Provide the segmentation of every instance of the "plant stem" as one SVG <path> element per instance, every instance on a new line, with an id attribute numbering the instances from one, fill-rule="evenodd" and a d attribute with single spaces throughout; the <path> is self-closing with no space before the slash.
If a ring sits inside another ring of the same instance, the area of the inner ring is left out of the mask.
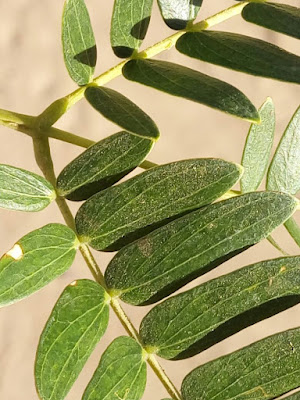
<path id="1" fill-rule="evenodd" d="M 96 85 L 101 86 L 109 82 L 122 74 L 122 69 L 126 62 L 132 58 L 150 58 L 155 56 L 166 50 L 172 48 L 180 37 L 187 31 L 201 31 L 216 25 L 227 20 L 232 17 L 240 14 L 243 9 L 248 3 L 248 1 L 244 1 L 219 12 L 212 16 L 193 25 L 188 29 L 179 31 L 172 35 L 129 58 L 123 61 L 95 78 L 92 83 L 79 88 L 73 92 L 54 102 L 37 117 L 37 125 L 44 129 L 49 128 L 67 111 L 75 104 L 84 97 L 84 92 L 87 87 Z"/>

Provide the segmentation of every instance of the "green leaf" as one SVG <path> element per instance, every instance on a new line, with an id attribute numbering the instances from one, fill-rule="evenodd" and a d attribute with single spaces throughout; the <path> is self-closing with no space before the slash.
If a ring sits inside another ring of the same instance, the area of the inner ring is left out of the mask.
<path id="1" fill-rule="evenodd" d="M 77 280 L 66 287 L 55 306 L 42 333 L 37 351 L 35 367 L 35 380 L 39 396 L 44 400 L 63 400 L 74 383 L 90 355 L 98 342 L 103 335 L 107 327 L 109 315 L 109 307 L 104 289 L 94 281 L 86 280 Z"/>
<path id="2" fill-rule="evenodd" d="M 153 0 L 115 0 L 111 25 L 111 30 L 110 34 L 111 40 L 111 45 L 115 55 L 121 58 L 126 58 L 131 56 L 133 52 L 138 50 L 143 40 L 146 35 L 151 15 Z"/>
<path id="3" fill-rule="evenodd" d="M 123 75 L 128 79 L 154 88 L 172 95 L 182 97 L 208 106 L 250 121 L 259 121 L 259 116 L 257 111 L 254 106 L 244 94 L 234 87 L 224 82 L 183 66 L 164 61 L 152 60 L 131 60 L 124 65 L 123 70 Z"/>
<path id="4" fill-rule="evenodd" d="M 105 117 L 118 125 L 124 129 L 140 136 L 148 138 L 152 140 L 157 140 L 159 137 L 159 131 L 153 120 L 133 102 L 121 94 L 114 90 L 103 87 L 88 87 L 85 92 L 85 96 L 89 103 L 100 113 Z"/>
<path id="5" fill-rule="evenodd" d="M 268 98 L 259 110 L 261 120 L 261 124 L 252 124 L 249 131 L 243 153 L 242 162 L 244 169 L 244 173 L 241 179 L 241 189 L 243 193 L 254 191 L 258 188 L 266 172 L 268 165 L 274 139 L 275 125 L 275 111 L 272 99 Z"/>
<path id="6" fill-rule="evenodd" d="M 145 389 L 146 384 L 147 372 L 145 359 L 141 346 L 132 338 L 123 336 L 118 338 L 113 341 L 104 353 L 101 358 L 99 365 L 85 391 L 82 400 L 111 400 L 124 399 L 137 400 L 141 399 Z"/>
<path id="7" fill-rule="evenodd" d="M 39 211 L 47 207 L 56 197 L 55 191 L 52 185 L 42 177 L 28 171 L 3 164 L 0 164 L 0 207 L 13 210 L 19 211 L 34 212 Z"/>
<path id="8" fill-rule="evenodd" d="M 121 250 L 111 261 L 105 273 L 105 277 L 108 288 L 120 296 L 123 301 L 137 305 L 150 304 L 163 298 L 197 277 L 206 273 L 228 259 L 245 250 L 250 246 L 265 238 L 278 226 L 287 220 L 295 212 L 297 200 L 289 195 L 272 192 L 254 192 L 213 204 L 189 214 L 166 225 Z"/>
<path id="9" fill-rule="evenodd" d="M 140 334 L 144 347 L 154 349 L 159 356 L 169 359 L 180 359 L 190 357 L 200 352 L 231 335 L 252 324 L 275 314 L 300 302 L 300 257 L 285 257 L 278 259 L 263 261 L 210 281 L 188 291 L 168 299 L 153 308 L 144 318 L 141 324 Z"/>
<path id="10" fill-rule="evenodd" d="M 183 400 L 226 400 L 241 399 L 245 400 L 250 399 L 263 400 L 273 399 L 299 386 L 300 359 L 298 350 L 300 345 L 300 328 L 294 329 L 271 336 L 235 352 L 217 359 L 193 370 L 184 380 L 182 384 L 182 390 Z"/>
<path id="11" fill-rule="evenodd" d="M 177 50 L 186 55 L 194 58 L 224 67 L 254 75 L 275 79 L 288 82 L 300 83 L 300 57 L 286 51 L 270 43 L 254 38 L 233 33 L 217 31 L 205 31 L 201 32 L 189 32 L 180 37 L 176 44 Z"/>
<path id="12" fill-rule="evenodd" d="M 97 58 L 96 44 L 90 19 L 84 0 L 66 0 L 64 6 L 62 22 L 62 41 L 65 64 L 71 78 L 79 85 L 86 85 L 91 81 L 93 76 Z"/>
<path id="13" fill-rule="evenodd" d="M 300 162 L 300 106 L 296 111 L 284 133 L 277 148 L 268 171 L 267 180 L 267 189 L 285 192 L 295 195 L 300 189 L 300 170 L 299 166 Z"/>
<path id="14" fill-rule="evenodd" d="M 171 29 L 180 30 L 185 29 L 190 21 L 191 22 L 196 18 L 200 8 L 203 0 L 158 0 L 158 4 L 162 15 L 165 22 Z"/>
<path id="15" fill-rule="evenodd" d="M 290 6 L 290 5 L 274 3 L 250 3 L 243 9 L 242 14 L 243 18 L 247 21 L 272 30 L 300 39 L 300 8 Z"/>
<path id="16" fill-rule="evenodd" d="M 159 225 L 167 223 L 170 219 L 214 201 L 234 185 L 238 180 L 242 172 L 238 165 L 217 159 L 192 159 L 172 163 L 153 168 L 120 184 L 95 195 L 84 204 L 79 210 L 76 217 L 76 227 L 82 241 L 89 242 L 92 247 L 98 250 L 115 250 L 153 230 Z"/>
<path id="17" fill-rule="evenodd" d="M 285 227 L 292 237 L 298 246 L 300 247 L 300 228 L 296 221 L 295 222 L 294 218 L 290 218 L 284 223 Z"/>
<path id="18" fill-rule="evenodd" d="M 59 195 L 64 196 L 71 200 L 84 200 L 96 193 L 114 184 L 123 177 L 139 165 L 150 151 L 153 145 L 151 141 L 134 135 L 128 132 L 122 131 L 110 136 L 90 147 L 64 168 L 58 177 L 57 182 L 57 187 Z"/>
<path id="19" fill-rule="evenodd" d="M 37 291 L 62 274 L 69 269 L 74 259 L 78 242 L 74 233 L 71 229 L 63 225 L 57 224 L 49 224 L 24 236 L 0 259 L 0 306 L 11 304 L 28 296 Z"/>
<path id="20" fill-rule="evenodd" d="M 296 393 L 290 396 L 286 397 L 285 398 L 285 399 L 290 400 L 299 400 L 300 398 L 300 392 L 296 392 Z"/>

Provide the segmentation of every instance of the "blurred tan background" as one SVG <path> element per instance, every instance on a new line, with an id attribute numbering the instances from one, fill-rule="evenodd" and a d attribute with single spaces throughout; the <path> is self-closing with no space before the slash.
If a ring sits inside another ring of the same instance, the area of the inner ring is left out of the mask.
<path id="1" fill-rule="evenodd" d="M 0 0 L 0 51 L 1 55 L 0 74 L 0 107 L 22 113 L 38 114 L 54 100 L 76 89 L 64 68 L 60 40 L 60 22 L 63 0 L 20 0 L 14 1 Z M 193 157 L 218 157 L 239 162 L 249 123 L 242 121 L 192 102 L 170 96 L 133 83 L 119 77 L 109 84 L 133 100 L 156 121 L 161 131 L 161 138 L 148 158 L 158 164 Z M 57 298 L 67 284 L 77 278 L 90 277 L 89 272 L 79 254 L 73 266 L 66 274 L 32 297 L 0 311 L 0 400 L 34 400 L 38 398 L 34 388 L 33 369 L 35 353 L 40 333 Z M 243 91 L 258 108 L 268 95 L 275 101 L 277 119 L 276 143 L 299 103 L 300 97 L 299 86 L 245 75 L 186 58 L 173 50 L 163 53 L 159 58 L 184 64 L 231 83 Z M 253 341 L 286 328 L 300 326 L 300 305 L 284 313 L 249 328 L 190 359 L 178 362 L 161 361 L 170 376 L 179 387 L 184 376 L 193 368 L 220 355 L 225 354 Z M 21 237 L 29 231 L 51 222 L 63 222 L 56 205 L 52 204 L 48 209 L 36 214 L 18 213 L 0 210 L 0 253 L 4 253 Z M 117 131 L 117 127 L 104 119 L 82 101 L 60 120 L 57 126 L 97 141 Z M 113 54 L 109 42 L 109 27 L 113 1 L 86 0 L 94 27 L 98 45 L 98 58 L 97 75 L 115 64 L 119 61 Z M 30 139 L 16 132 L 0 127 L 0 161 L 37 172 Z M 109 329 L 92 355 L 80 377 L 68 395 L 67 400 L 79 399 L 97 364 L 101 354 L 113 337 L 124 334 L 123 328 L 111 312 Z M 271 32 L 246 23 L 239 16 L 220 25 L 215 29 L 230 30 L 262 38 L 293 52 L 299 52 L 299 42 L 289 37 Z M 197 280 L 197 284 L 247 264 L 281 255 L 265 241 Z M 52 140 L 51 144 L 57 173 L 82 150 L 76 147 Z M 173 33 L 162 22 L 155 4 L 149 31 L 143 46 L 150 45 Z M 148 385 L 143 400 L 155 400 L 167 397 L 164 388 L 149 369 Z M 202 19 L 235 3 L 230 0 L 205 0 L 198 19 Z M 296 254 L 300 251 L 282 228 L 273 234 L 287 251 Z M 136 308 L 124 306 L 137 326 L 148 308 Z M 111 257 L 107 254 L 98 253 L 96 256 L 103 270 Z M 296 6 L 299 0 L 283 1 Z"/>

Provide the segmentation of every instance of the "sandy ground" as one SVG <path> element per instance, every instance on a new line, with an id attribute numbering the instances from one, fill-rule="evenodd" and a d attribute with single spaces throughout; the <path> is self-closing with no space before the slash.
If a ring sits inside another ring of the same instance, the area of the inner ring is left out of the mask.
<path id="1" fill-rule="evenodd" d="M 60 42 L 60 22 L 63 0 L 20 0 L 14 1 L 0 0 L 0 50 L 1 54 L 0 93 L 0 107 L 30 114 L 38 114 L 55 99 L 67 94 L 75 88 L 64 67 Z M 151 115 L 160 127 L 161 137 L 149 158 L 155 162 L 162 163 L 192 157 L 218 157 L 239 162 L 244 141 L 249 127 L 248 123 L 215 111 L 200 105 L 160 93 L 127 81 L 120 77 L 108 84 L 132 99 Z M 33 369 L 35 351 L 40 333 L 55 301 L 66 285 L 76 278 L 89 277 L 89 273 L 79 255 L 70 271 L 34 296 L 0 311 L 0 400 L 33 400 L 38 398 L 34 388 Z M 158 58 L 185 64 L 234 84 L 247 94 L 257 107 L 269 96 L 275 100 L 277 118 L 276 143 L 299 102 L 299 88 L 294 85 L 249 76 L 188 59 L 171 50 Z M 268 335 L 286 328 L 300 325 L 299 307 L 295 307 L 284 313 L 246 329 L 195 357 L 181 362 L 161 362 L 178 386 L 189 371 L 200 364 Z M 51 222 L 63 222 L 54 203 L 45 211 L 35 214 L 0 211 L 0 249 L 2 253 L 11 247 L 15 241 L 29 231 Z M 117 131 L 115 126 L 98 115 L 85 103 L 81 102 L 59 121 L 59 127 L 97 141 Z M 112 6 L 112 1 L 87 0 L 97 37 L 99 53 L 97 74 L 111 67 L 118 61 L 111 51 L 109 43 L 109 25 Z M 30 140 L 17 133 L 1 127 L 0 132 L 1 143 L 0 150 L 0 163 L 7 163 L 38 172 L 33 156 Z M 97 364 L 101 354 L 113 337 L 125 334 L 117 319 L 111 314 L 109 329 L 95 350 L 78 380 L 67 397 L 68 400 L 79 399 Z M 278 252 L 265 241 L 194 282 L 198 284 L 218 275 L 259 260 L 279 256 Z M 296 52 L 299 45 L 296 40 L 246 24 L 239 16 L 230 22 L 223 23 L 217 29 L 232 30 L 268 40 L 290 51 Z M 51 144 L 57 173 L 82 150 L 54 140 Z M 150 45 L 172 33 L 161 21 L 156 6 L 145 46 Z M 151 400 L 166 397 L 165 391 L 155 376 L 149 371 L 148 385 L 143 400 Z M 230 0 L 205 0 L 200 17 L 205 17 L 232 4 Z M 284 231 L 279 229 L 275 234 L 285 248 L 293 254 L 297 254 L 297 248 Z M 137 326 L 148 308 L 136 308 L 124 306 Z M 97 253 L 96 257 L 103 269 L 107 264 L 110 256 Z M 298 0 L 286 2 L 296 5 Z M 71 206 L 76 211 L 77 204 Z"/>

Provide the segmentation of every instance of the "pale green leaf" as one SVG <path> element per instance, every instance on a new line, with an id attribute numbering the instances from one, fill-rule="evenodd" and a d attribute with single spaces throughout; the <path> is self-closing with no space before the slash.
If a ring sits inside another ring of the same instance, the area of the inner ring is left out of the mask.
<path id="1" fill-rule="evenodd" d="M 24 236 L 0 259 L 0 306 L 11 304 L 28 296 L 37 291 L 62 274 L 69 269 L 74 259 L 78 242 L 74 233 L 71 229 L 63 225 L 57 224 L 49 224 Z"/>
<path id="2" fill-rule="evenodd" d="M 284 50 L 270 43 L 254 38 L 234 33 L 217 31 L 205 31 L 201 32 L 189 32 L 180 37 L 176 44 L 177 50 L 184 54 L 194 58 L 224 67 L 254 75 L 280 80 L 288 82 L 300 83 L 300 57 Z"/>
<path id="3" fill-rule="evenodd" d="M 140 400 L 144 392 L 146 384 L 147 372 L 145 358 L 141 346 L 132 338 L 123 336 L 118 338 L 113 341 L 101 357 L 100 363 L 87 387 L 83 396 L 82 400 L 116 400 L 121 399 Z"/>
<path id="4" fill-rule="evenodd" d="M 300 370 L 300 328 L 291 330 L 274 335 L 253 344 L 235 352 L 217 359 L 193 370 L 184 380 L 182 384 L 182 390 L 183 400 L 234 400 L 238 399 L 249 400 L 267 400 L 276 398 L 289 391 L 300 386 L 299 376 Z"/>
<path id="5" fill-rule="evenodd" d="M 112 89 L 104 87 L 90 87 L 85 90 L 85 96 L 89 103 L 100 113 L 105 117 L 118 125 L 124 129 L 140 136 L 148 138 L 152 140 L 157 140 L 159 137 L 159 131 L 153 120 L 133 102 L 118 92 Z"/>
<path id="6" fill-rule="evenodd" d="M 123 68 L 123 75 L 128 79 L 154 88 L 172 95 L 182 97 L 186 99 L 194 101 L 238 117 L 254 122 L 259 121 L 259 116 L 255 107 L 244 94 L 234 87 L 224 82 L 191 69 L 180 65 L 164 61 L 152 60 L 139 60 L 128 61 Z"/>
<path id="7" fill-rule="evenodd" d="M 242 14 L 243 18 L 247 21 L 272 30 L 300 39 L 300 8 L 294 7 L 290 5 L 285 4 L 273 3 L 269 2 L 267 3 L 250 3 L 243 9 Z"/>
<path id="8" fill-rule="evenodd" d="M 299 169 L 300 161 L 300 106 L 296 111 L 284 133 L 277 148 L 268 171 L 267 180 L 267 189 L 285 192 L 295 195 L 300 189 L 300 167 Z"/>
<path id="9" fill-rule="evenodd" d="M 300 247 L 300 228 L 296 221 L 295 222 L 294 218 L 290 218 L 284 224 L 287 230 L 290 234 L 298 246 Z"/>
<path id="10" fill-rule="evenodd" d="M 112 48 L 116 56 L 123 58 L 130 57 L 133 53 L 133 52 L 138 50 L 146 34 L 150 20 L 152 8 L 153 0 L 115 0 L 111 24 L 111 30 L 110 35 Z"/>
<path id="11" fill-rule="evenodd" d="M 7 165 L 0 164 L 0 207 L 13 210 L 32 212 L 39 211 L 47 207 L 56 197 L 55 191 L 52 185 L 42 177 L 28 171 Z"/>
<path id="12" fill-rule="evenodd" d="M 148 313 L 141 323 L 140 334 L 143 343 L 146 348 L 155 349 L 155 353 L 164 358 L 171 359 L 180 359 L 190 357 L 200 352 L 246 327 L 271 316 L 300 302 L 300 257 L 286 257 L 277 259 L 260 262 L 205 283 L 197 287 L 166 300 L 155 307 Z"/>
<path id="13" fill-rule="evenodd" d="M 158 4 L 163 18 L 166 24 L 171 28 L 177 30 L 185 29 L 189 23 L 193 21 L 196 18 L 202 4 L 202 0 L 158 0 Z"/>
<path id="14" fill-rule="evenodd" d="M 95 195 L 83 204 L 76 216 L 76 223 L 77 231 L 83 241 L 89 242 L 92 247 L 98 250 L 115 250 L 130 242 L 161 225 L 167 223 L 170 219 L 207 204 L 215 200 L 231 188 L 239 180 L 241 173 L 241 168 L 236 164 L 217 159 L 191 159 L 155 167 L 120 184 Z"/>
<path id="15" fill-rule="evenodd" d="M 108 288 L 119 295 L 121 299 L 131 304 L 140 305 L 152 303 L 170 294 L 190 281 L 212 269 L 266 237 L 278 226 L 287 220 L 296 210 L 297 203 L 296 199 L 288 195 L 274 192 L 253 192 L 213 204 L 182 217 L 160 228 L 121 250 L 111 261 L 105 273 L 105 278 Z"/>
<path id="16" fill-rule="evenodd" d="M 138 137 L 128 132 L 122 131 L 108 137 L 102 140 L 89 148 L 64 168 L 57 178 L 57 188 L 60 195 L 66 197 L 71 200 L 84 200 L 96 193 L 112 185 L 138 166 L 144 159 L 150 151 L 153 145 L 153 142 L 145 138 Z"/>
<path id="17" fill-rule="evenodd" d="M 55 306 L 50 316 L 41 336 L 37 351 L 35 366 L 35 380 L 38 393 L 42 400 L 63 400 L 71 388 L 96 345 L 104 333 L 107 327 L 109 314 L 109 307 L 104 289 L 94 281 L 86 280 L 77 280 L 66 287 Z"/>
<path id="18" fill-rule="evenodd" d="M 252 124 L 249 131 L 243 153 L 242 162 L 244 169 L 244 173 L 241 179 L 241 191 L 244 193 L 254 191 L 258 188 L 267 170 L 268 165 L 274 139 L 275 125 L 275 111 L 272 99 L 268 98 L 259 110 L 261 120 L 261 124 Z"/>
<path id="19" fill-rule="evenodd" d="M 65 63 L 70 76 L 78 85 L 87 85 L 92 79 L 96 63 L 97 55 L 96 45 L 89 15 L 84 0 L 66 0 L 65 2 L 62 21 L 62 37 L 63 51 Z"/>

